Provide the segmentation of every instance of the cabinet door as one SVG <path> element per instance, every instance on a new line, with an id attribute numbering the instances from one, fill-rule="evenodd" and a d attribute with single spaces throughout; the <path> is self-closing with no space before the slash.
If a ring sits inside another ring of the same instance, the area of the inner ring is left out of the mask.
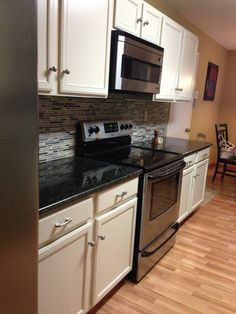
<path id="1" fill-rule="evenodd" d="M 180 203 L 179 212 L 179 217 L 178 222 L 180 222 L 185 219 L 188 215 L 190 210 L 191 201 L 192 183 L 193 177 L 194 167 L 191 167 L 183 171 L 183 175 L 181 189 Z"/>
<path id="2" fill-rule="evenodd" d="M 128 32 L 137 36 L 140 36 L 140 32 L 142 21 L 142 0 L 116 0 L 114 27 L 115 27 Z"/>
<path id="3" fill-rule="evenodd" d="M 192 109 L 193 105 L 192 102 L 183 102 L 177 101 L 179 102 L 173 102 L 170 104 L 169 119 L 167 130 L 167 136 L 169 137 L 173 137 L 187 139 L 189 138 L 190 127 L 191 123 Z"/>
<path id="4" fill-rule="evenodd" d="M 162 72 L 160 94 L 155 95 L 155 99 L 162 99 L 173 100 L 175 96 L 175 91 L 177 84 L 178 74 L 180 62 L 181 54 L 182 40 L 183 32 L 183 28 L 172 20 L 165 16 L 164 15 L 163 21 L 163 25 L 161 39 L 161 45 L 164 49 L 164 54 Z"/>
<path id="5" fill-rule="evenodd" d="M 150 5 L 144 2 L 143 7 L 143 15 L 142 13 L 143 18 L 141 32 L 141 37 L 146 40 L 154 43 L 158 45 L 160 45 L 160 39 L 162 23 L 163 18 L 163 14 L 159 11 Z"/>
<path id="6" fill-rule="evenodd" d="M 132 267 L 133 252 L 133 248 L 135 225 L 136 211 L 137 197 L 131 200 L 101 216 L 101 217 L 96 218 L 96 234 L 98 239 L 96 251 L 94 277 L 94 286 L 93 305 L 103 298 L 125 275 L 129 273 Z"/>
<path id="7" fill-rule="evenodd" d="M 189 101 L 193 99 L 193 93 L 195 77 L 196 68 L 197 60 L 198 40 L 197 36 L 186 30 L 184 30 L 183 43 L 181 60 L 180 67 L 178 83 L 177 90 L 176 99 L 178 100 L 182 100 Z"/>
<path id="8" fill-rule="evenodd" d="M 39 91 L 44 92 L 56 92 L 55 75 L 56 77 L 57 69 L 57 13 L 58 13 L 57 2 L 56 0 L 38 0 L 38 85 Z"/>
<path id="9" fill-rule="evenodd" d="M 204 196 L 205 188 L 206 184 L 206 180 L 208 167 L 208 159 L 205 160 L 196 164 L 195 167 L 195 171 L 193 177 L 193 190 L 192 194 L 191 211 L 192 211 L 196 208 L 202 203 Z"/>
<path id="10" fill-rule="evenodd" d="M 113 1 L 105 0 L 91 0 L 87 1 L 81 0 L 63 0 L 61 7 L 61 60 L 61 69 L 60 92 L 70 94 L 74 93 L 82 95 L 90 95 L 105 96 L 108 92 L 108 75 L 109 67 L 110 47 L 111 25 L 112 19 Z"/>
<path id="11" fill-rule="evenodd" d="M 45 247 L 39 250 L 38 281 L 38 314 L 77 314 L 84 313 L 88 308 L 89 302 L 90 282 L 91 248 L 88 244 L 91 239 L 92 223 L 87 223 L 87 224 L 73 231 Z"/>

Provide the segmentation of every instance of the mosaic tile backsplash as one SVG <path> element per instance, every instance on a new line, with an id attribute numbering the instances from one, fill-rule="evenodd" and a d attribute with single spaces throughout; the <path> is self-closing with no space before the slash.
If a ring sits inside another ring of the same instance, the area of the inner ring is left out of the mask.
<path id="1" fill-rule="evenodd" d="M 135 126 L 132 140 L 133 142 L 145 139 L 149 139 L 153 137 L 154 128 L 158 128 L 160 135 L 165 136 L 166 134 L 169 115 L 169 103 L 161 103 L 153 102 L 150 96 L 142 95 L 142 99 L 136 95 L 112 94 L 106 99 L 48 96 L 39 96 L 39 163 L 74 156 L 75 152 L 76 130 L 76 126 L 79 121 L 104 120 L 120 120 L 125 119 L 132 120 Z"/>

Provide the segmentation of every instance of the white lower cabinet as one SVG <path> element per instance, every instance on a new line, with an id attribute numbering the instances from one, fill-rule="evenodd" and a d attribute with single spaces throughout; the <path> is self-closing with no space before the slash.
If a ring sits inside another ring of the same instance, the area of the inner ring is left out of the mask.
<path id="1" fill-rule="evenodd" d="M 204 194 L 205 190 L 207 173 L 208 167 L 208 163 L 209 159 L 205 160 L 196 164 L 194 173 L 193 178 L 193 190 L 192 197 L 191 208 L 190 210 L 192 211 L 199 206 L 202 202 L 204 198 Z"/>
<path id="2" fill-rule="evenodd" d="M 96 235 L 97 245 L 96 250 L 94 274 L 94 289 L 93 304 L 95 304 L 99 301 L 123 278 L 129 273 L 132 268 L 133 248 L 135 226 L 136 210 L 137 199 L 135 198 L 95 219 Z"/>
<path id="3" fill-rule="evenodd" d="M 186 166 L 183 172 L 180 201 L 179 213 L 179 217 L 178 222 L 182 221 L 195 209 L 203 202 L 205 190 L 207 173 L 209 160 L 210 148 L 207 148 L 188 156 L 184 159 L 186 163 Z"/>
<path id="4" fill-rule="evenodd" d="M 38 314 L 80 314 L 85 313 L 100 300 L 122 279 L 128 274 L 132 267 L 134 237 L 136 216 L 138 177 L 97 193 L 86 199 L 39 220 L 39 242 L 38 271 Z M 109 202 L 104 201 L 104 195 L 109 198 Z"/>
<path id="5" fill-rule="evenodd" d="M 79 228 L 78 228 L 39 250 L 38 279 L 38 314 L 79 314 L 84 313 L 87 311 L 89 304 L 89 296 L 91 265 L 91 259 L 92 247 L 88 245 L 92 238 L 92 223 L 90 222 Z"/>
<path id="6" fill-rule="evenodd" d="M 184 170 L 183 172 L 182 185 L 180 202 L 179 215 L 178 223 L 179 222 L 180 222 L 186 218 L 189 214 L 189 211 L 191 203 L 192 183 L 194 168 L 195 167 L 191 167 L 189 168 Z"/>

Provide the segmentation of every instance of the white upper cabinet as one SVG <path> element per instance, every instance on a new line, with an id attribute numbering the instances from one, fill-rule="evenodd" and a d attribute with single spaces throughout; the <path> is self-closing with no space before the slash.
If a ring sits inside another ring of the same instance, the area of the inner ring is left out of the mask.
<path id="1" fill-rule="evenodd" d="M 55 83 L 55 77 L 57 74 L 57 54 L 56 50 L 57 44 L 57 1 L 53 0 L 38 0 L 38 87 L 40 91 L 54 93 L 56 88 Z"/>
<path id="2" fill-rule="evenodd" d="M 162 22 L 163 14 L 153 7 L 145 2 L 141 0 L 117 0 L 116 3 L 115 12 L 114 27 L 118 28 L 158 45 L 160 44 L 160 38 Z"/>
<path id="3" fill-rule="evenodd" d="M 164 49 L 164 54 L 162 72 L 161 85 L 160 94 L 155 95 L 154 99 L 161 99 L 173 101 L 175 100 L 182 101 L 191 101 L 193 97 L 193 92 L 195 79 L 197 59 L 198 41 L 197 37 L 172 20 L 165 16 L 163 20 L 163 24 L 161 38 L 161 45 Z"/>
<path id="4" fill-rule="evenodd" d="M 163 14 L 156 9 L 150 5 L 146 3 L 143 3 L 143 10 L 142 17 L 143 21 L 142 22 L 141 33 L 141 37 L 146 40 L 154 43 L 159 45 L 160 43 L 161 30 L 162 26 Z"/>
<path id="5" fill-rule="evenodd" d="M 80 0 L 62 0 L 61 14 L 62 18 L 61 23 L 61 71 L 60 92 L 68 94 L 75 93 L 87 95 L 106 95 L 108 92 L 108 77 L 110 50 L 110 38 L 112 23 L 111 19 L 112 15 L 112 1 L 106 0 L 92 0 L 88 1 Z"/>
<path id="6" fill-rule="evenodd" d="M 110 52 L 110 41 L 112 25 L 113 7 L 113 0 L 92 0 L 88 1 L 80 0 L 38 0 L 38 69 L 39 91 L 45 94 L 59 94 L 79 96 L 98 96 L 105 97 L 108 93 L 109 62 Z M 58 54 L 61 58 L 58 60 Z"/>
<path id="7" fill-rule="evenodd" d="M 163 24 L 161 40 L 161 45 L 164 49 L 164 54 L 162 70 L 160 94 L 156 95 L 157 99 L 174 99 L 176 90 L 181 54 L 182 45 L 183 29 L 181 26 L 172 20 L 165 16 L 163 20 Z"/>
<path id="8" fill-rule="evenodd" d="M 128 32 L 134 35 L 139 36 L 140 36 L 140 28 L 142 21 L 141 14 L 142 16 L 142 5 L 143 1 L 141 0 L 117 0 L 116 2 L 114 26 L 120 29 Z"/>
<path id="9" fill-rule="evenodd" d="M 181 61 L 180 66 L 178 83 L 176 97 L 177 100 L 192 100 L 195 78 L 196 67 L 197 61 L 198 43 L 198 39 L 195 35 L 188 31 L 184 29 L 183 37 L 183 41 Z"/>

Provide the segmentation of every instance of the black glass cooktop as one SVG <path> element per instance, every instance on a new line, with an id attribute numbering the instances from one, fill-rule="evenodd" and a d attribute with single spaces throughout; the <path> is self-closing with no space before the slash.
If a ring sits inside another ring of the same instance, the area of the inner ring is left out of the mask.
<path id="1" fill-rule="evenodd" d="M 183 158 L 183 154 L 178 154 L 159 151 L 152 151 L 152 150 L 133 147 L 125 147 L 125 148 L 108 151 L 104 153 L 96 154 L 95 158 L 108 161 L 116 162 L 139 168 L 150 171 L 156 169 L 160 167 L 179 160 Z"/>

